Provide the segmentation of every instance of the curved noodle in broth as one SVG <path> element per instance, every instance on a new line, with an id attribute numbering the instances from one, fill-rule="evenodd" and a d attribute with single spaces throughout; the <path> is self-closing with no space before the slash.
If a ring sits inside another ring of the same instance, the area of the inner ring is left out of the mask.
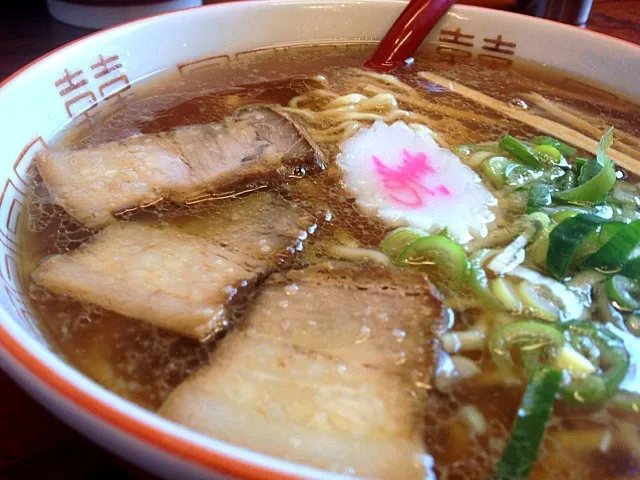
<path id="1" fill-rule="evenodd" d="M 123 397 L 197 430 L 236 444 L 324 469 L 371 478 L 483 479 L 514 467 L 506 452 L 512 434 L 517 437 L 523 391 L 534 388 L 535 369 L 559 370 L 564 375 L 546 406 L 554 409 L 529 466 L 524 452 L 518 460 L 531 479 L 624 479 L 640 477 L 640 385 L 635 375 L 640 349 L 640 265 L 638 258 L 640 192 L 635 175 L 640 164 L 640 107 L 594 86 L 565 88 L 565 76 L 535 64 L 498 69 L 475 61 L 451 61 L 426 51 L 392 77 L 358 69 L 372 47 L 358 44 L 291 48 L 174 78 L 162 78 L 139 87 L 135 99 L 88 130 L 72 129 L 55 148 L 40 154 L 27 214 L 21 217 L 22 276 L 35 315 L 54 348 L 80 371 Z M 398 139 L 425 147 L 403 153 L 397 164 L 355 161 L 375 141 L 381 152 L 396 152 Z M 482 203 L 484 218 L 469 220 L 455 209 Z M 508 333 L 533 336 L 540 345 L 503 343 Z M 448 213 L 430 224 L 405 213 L 415 207 L 425 216 Z M 605 247 L 615 237 L 627 254 L 617 259 Z M 377 177 L 395 203 L 393 210 L 370 180 Z M 585 232 L 583 244 L 575 241 L 571 224 Z M 475 189 L 463 189 L 450 176 L 464 178 Z M 614 126 L 613 145 L 605 145 L 608 127 Z M 580 381 L 605 384 L 598 392 Z M 135 189 L 122 187 L 134 177 Z"/>

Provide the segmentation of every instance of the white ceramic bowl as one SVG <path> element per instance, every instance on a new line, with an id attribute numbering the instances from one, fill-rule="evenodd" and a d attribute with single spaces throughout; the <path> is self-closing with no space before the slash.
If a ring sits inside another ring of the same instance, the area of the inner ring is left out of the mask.
<path id="1" fill-rule="evenodd" d="M 58 49 L 19 71 L 0 86 L 0 130 L 4 135 L 0 147 L 0 185 L 3 185 L 0 200 L 0 366 L 53 413 L 108 449 L 166 478 L 306 478 L 331 477 L 308 467 L 296 465 L 217 441 L 176 425 L 114 395 L 67 365 L 48 347 L 31 316 L 19 280 L 16 226 L 22 212 L 26 177 L 34 153 L 72 123 L 86 121 L 136 92 L 135 83 L 163 70 L 187 75 L 241 52 L 294 43 L 314 43 L 380 39 L 406 3 L 398 0 L 264 0 L 226 3 L 161 15 L 103 31 Z M 455 6 L 425 40 L 442 55 L 458 55 L 508 65 L 515 56 L 541 62 L 602 83 L 609 90 L 640 98 L 640 47 L 602 35 L 543 20 L 480 8 Z"/>

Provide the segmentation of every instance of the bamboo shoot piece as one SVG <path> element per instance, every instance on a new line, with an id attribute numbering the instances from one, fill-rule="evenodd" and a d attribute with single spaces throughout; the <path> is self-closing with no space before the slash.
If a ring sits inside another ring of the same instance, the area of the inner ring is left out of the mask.
<path id="1" fill-rule="evenodd" d="M 457 82 L 429 72 L 419 72 L 419 77 L 449 89 L 454 92 L 481 105 L 492 109 L 510 118 L 530 126 L 595 155 L 597 151 L 598 142 L 566 126 L 548 119 L 519 110 L 491 97 Z M 609 149 L 606 154 L 620 166 L 633 173 L 640 174 L 640 161 L 614 149 Z"/>

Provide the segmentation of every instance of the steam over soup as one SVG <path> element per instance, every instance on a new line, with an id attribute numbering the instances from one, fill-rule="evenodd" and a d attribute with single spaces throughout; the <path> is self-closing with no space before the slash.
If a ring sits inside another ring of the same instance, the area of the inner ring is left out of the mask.
<path id="1" fill-rule="evenodd" d="M 534 64 L 504 70 L 469 61 L 452 63 L 425 52 L 393 77 L 359 69 L 371 48 L 365 45 L 292 48 L 141 85 L 134 100 L 89 130 L 72 129 L 56 146 L 38 152 L 32 192 L 21 226 L 23 279 L 33 309 L 51 343 L 71 364 L 110 390 L 173 421 L 222 440 L 299 463 L 352 476 L 389 479 L 627 479 L 640 477 L 640 382 L 637 377 L 640 344 L 640 191 L 635 176 L 640 170 L 640 108 L 610 92 L 578 82 Z"/>

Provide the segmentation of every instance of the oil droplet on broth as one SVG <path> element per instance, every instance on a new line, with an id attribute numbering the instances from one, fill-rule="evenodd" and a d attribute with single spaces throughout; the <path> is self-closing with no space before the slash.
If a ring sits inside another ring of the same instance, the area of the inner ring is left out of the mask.
<path id="1" fill-rule="evenodd" d="M 371 329 L 368 325 L 363 325 L 360 329 L 359 333 L 354 342 L 356 344 L 361 344 L 365 342 L 370 338 L 371 334 Z"/>
<path id="2" fill-rule="evenodd" d="M 291 284 L 289 284 L 283 287 L 287 295 L 292 295 L 296 294 L 299 290 L 299 288 L 297 284 L 293 283 Z"/>
<path id="3" fill-rule="evenodd" d="M 404 330 L 396 328 L 395 327 L 392 331 L 393 336 L 395 337 L 397 342 L 401 343 L 404 342 L 407 336 L 407 332 Z"/>

